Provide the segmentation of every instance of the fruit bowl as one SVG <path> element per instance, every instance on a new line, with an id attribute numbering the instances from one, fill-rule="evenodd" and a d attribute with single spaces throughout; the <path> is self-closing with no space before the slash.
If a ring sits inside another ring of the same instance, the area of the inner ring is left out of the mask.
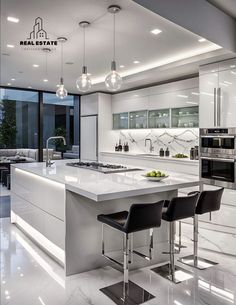
<path id="1" fill-rule="evenodd" d="M 151 181 L 161 181 L 169 177 L 168 175 L 160 171 L 156 171 L 154 170 L 152 171 L 142 175 L 144 177 L 148 180 Z"/>

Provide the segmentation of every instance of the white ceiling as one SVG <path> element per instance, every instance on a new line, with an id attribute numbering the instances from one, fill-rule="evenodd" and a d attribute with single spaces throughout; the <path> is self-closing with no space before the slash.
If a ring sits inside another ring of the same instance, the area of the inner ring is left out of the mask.
<path id="1" fill-rule="evenodd" d="M 226 13 L 234 18 L 236 18 L 236 1 L 234 0 L 206 0 L 217 7 Z"/>
<path id="2" fill-rule="evenodd" d="M 34 19 L 39 16 L 44 19 L 44 27 L 51 39 L 55 39 L 59 36 L 64 36 L 69 39 L 64 46 L 64 61 L 73 63 L 72 65 L 64 64 L 64 73 L 65 85 L 69 92 L 74 93 L 78 92 L 75 85 L 75 80 L 81 74 L 82 58 L 82 31 L 77 24 L 83 20 L 87 20 L 93 24 L 87 29 L 87 62 L 88 70 L 92 75 L 92 81 L 96 84 L 93 89 L 105 91 L 104 78 L 109 71 L 112 52 L 112 16 L 106 11 L 108 6 L 112 4 L 119 4 L 123 9 L 117 16 L 117 66 L 122 65 L 126 67 L 118 70 L 124 78 L 124 89 L 142 85 L 142 77 L 145 73 L 146 84 L 150 70 L 150 82 L 161 81 L 160 75 L 155 76 L 153 68 L 162 67 L 171 63 L 176 63 L 188 58 L 195 58 L 201 54 L 209 54 L 220 47 L 208 41 L 200 43 L 198 36 L 145 9 L 130 0 L 58 0 L 54 1 L 44 0 L 1 0 L 1 86 L 9 83 L 13 86 L 26 88 L 30 86 L 35 89 L 50 90 L 54 91 L 59 81 L 60 73 L 60 46 L 48 54 L 48 73 L 45 72 L 45 53 L 41 51 L 26 51 L 19 44 L 19 40 L 26 40 L 32 30 Z M 19 18 L 20 22 L 16 24 L 6 21 L 7 16 L 13 16 Z M 162 29 L 162 33 L 156 36 L 149 33 L 154 28 Z M 14 44 L 15 48 L 7 48 L 6 44 Z M 197 65 L 187 73 L 194 73 Z M 33 68 L 32 64 L 38 64 L 40 68 Z M 134 64 L 133 60 L 139 60 L 140 64 Z M 44 77 L 49 79 L 48 83 L 43 82 Z M 10 56 L 3 55 L 4 52 Z M 172 73 L 175 78 L 176 73 Z"/>

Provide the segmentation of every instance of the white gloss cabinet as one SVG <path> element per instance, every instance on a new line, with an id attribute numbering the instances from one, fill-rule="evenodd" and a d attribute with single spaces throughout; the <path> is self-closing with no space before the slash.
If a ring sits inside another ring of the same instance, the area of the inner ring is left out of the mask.
<path id="1" fill-rule="evenodd" d="M 204 128 L 213 127 L 217 125 L 216 122 L 217 118 L 216 117 L 216 97 L 218 85 L 218 73 L 216 72 L 211 72 L 204 74 L 200 75 L 199 82 L 199 90 L 200 94 L 199 103 L 199 127 Z"/>
<path id="2" fill-rule="evenodd" d="M 236 107 L 236 60 L 232 59 L 217 63 L 208 65 L 200 67 L 199 75 L 199 89 L 200 93 L 199 106 L 199 125 L 201 128 L 216 127 L 235 127 L 236 125 L 235 119 Z"/>

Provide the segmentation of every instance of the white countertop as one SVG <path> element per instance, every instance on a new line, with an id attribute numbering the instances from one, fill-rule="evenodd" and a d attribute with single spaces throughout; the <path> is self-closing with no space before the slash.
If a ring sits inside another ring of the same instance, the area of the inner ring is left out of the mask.
<path id="1" fill-rule="evenodd" d="M 26 172 L 54 181 L 58 182 L 65 185 L 65 189 L 76 193 L 86 197 L 95 201 L 101 201 L 115 199 L 160 192 L 195 186 L 199 185 L 200 182 L 197 176 L 167 171 L 165 172 L 170 176 L 161 182 L 153 182 L 149 181 L 141 175 L 152 169 L 142 169 L 142 171 L 125 172 L 121 173 L 105 174 L 91 170 L 71 167 L 66 165 L 66 163 L 79 161 L 74 159 L 72 160 L 61 160 L 54 163 L 51 168 L 46 168 L 45 163 L 24 163 L 11 165 L 13 167 L 21 170 L 21 173 Z"/>
<path id="2" fill-rule="evenodd" d="M 123 152 L 107 151 L 103 151 L 105 152 L 100 152 L 101 155 L 113 155 L 125 157 L 125 156 L 130 157 L 134 157 L 138 159 L 156 160 L 160 160 L 168 162 L 175 162 L 183 164 L 191 164 L 194 166 L 198 166 L 199 164 L 199 160 L 190 160 L 190 158 L 173 158 L 172 156 L 168 157 L 161 157 L 158 155 L 154 153 L 143 153 L 127 152 Z"/>

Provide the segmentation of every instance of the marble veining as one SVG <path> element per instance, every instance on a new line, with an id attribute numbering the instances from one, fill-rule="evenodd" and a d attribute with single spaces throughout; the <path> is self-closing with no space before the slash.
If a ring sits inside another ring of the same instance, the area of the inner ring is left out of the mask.
<path id="1" fill-rule="evenodd" d="M 191 147 L 198 146 L 199 144 L 199 130 L 195 128 L 190 128 L 186 129 L 157 129 L 135 130 L 128 130 L 112 131 L 114 139 L 117 143 L 120 138 L 122 143 L 127 142 L 129 143 L 131 153 L 132 152 L 148 152 L 149 147 L 145 147 L 145 139 L 148 138 L 152 139 L 155 148 L 155 152 L 159 152 L 160 148 L 166 149 L 168 147 L 172 155 L 179 153 L 183 153 L 189 155 Z"/>

